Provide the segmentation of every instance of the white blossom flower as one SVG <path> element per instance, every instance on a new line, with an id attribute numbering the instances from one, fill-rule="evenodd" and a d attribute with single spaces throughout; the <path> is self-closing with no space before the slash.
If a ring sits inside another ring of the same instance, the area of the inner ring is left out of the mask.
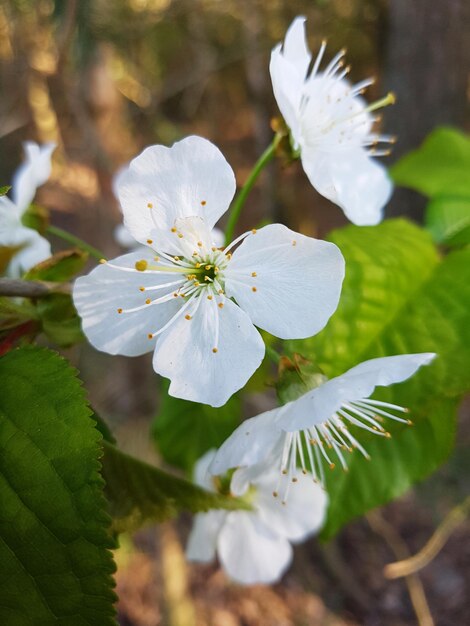
<path id="1" fill-rule="evenodd" d="M 431 352 L 378 358 L 366 361 L 354 367 L 341 376 L 328 380 L 319 386 L 285 405 L 247 420 L 241 424 L 219 449 L 210 469 L 213 474 L 221 474 L 231 468 L 257 465 L 270 456 L 277 456 L 278 482 L 273 493 L 286 501 L 291 483 L 296 483 L 302 474 L 309 470 L 320 484 L 324 485 L 324 464 L 333 469 L 338 461 L 346 471 L 347 467 L 345 452 L 352 452 L 355 447 L 368 459 L 368 454 L 356 437 L 348 430 L 351 425 L 380 436 L 390 437 L 383 424 L 387 419 L 410 424 L 406 408 L 370 398 L 376 386 L 386 386 L 409 379 L 422 365 L 428 364 L 437 356 Z"/>
<path id="2" fill-rule="evenodd" d="M 298 487 L 286 506 L 273 499 L 271 494 L 277 479 L 277 470 L 265 464 L 247 469 L 238 469 L 232 476 L 230 490 L 232 494 L 246 498 L 252 507 L 251 511 L 242 510 L 232 511 L 214 510 L 196 515 L 186 550 L 187 558 L 192 561 L 210 562 L 218 555 L 221 565 L 230 578 L 242 584 L 274 583 L 282 576 L 292 560 L 292 543 L 298 543 L 319 530 L 324 522 L 327 505 L 327 497 L 324 491 L 312 481 L 311 476 L 299 476 Z M 207 471 L 216 451 L 212 449 L 197 462 L 195 470 L 197 484 L 214 491 L 214 479 Z"/>
<path id="3" fill-rule="evenodd" d="M 95 347 L 108 353 L 134 356 L 154 350 L 153 366 L 156 372 L 172 380 L 168 391 L 173 396 L 219 406 L 244 384 L 261 363 L 266 348 L 254 324 L 281 338 L 298 338 L 310 336 L 322 329 L 337 306 L 344 273 L 344 259 L 335 245 L 298 234 L 281 225 L 270 225 L 244 234 L 223 250 L 212 244 L 212 227 L 227 208 L 236 189 L 233 172 L 221 153 L 213 144 L 199 137 L 189 137 L 170 147 L 152 146 L 135 159 L 120 180 L 119 193 L 125 224 L 134 238 L 147 247 L 147 253 L 133 252 L 101 265 L 75 283 L 74 300 L 82 320 L 84 332 Z"/>
<path id="4" fill-rule="evenodd" d="M 0 246 L 17 249 L 7 268 L 6 274 L 11 277 L 18 277 L 35 265 L 51 255 L 50 243 L 35 230 L 22 225 L 22 217 L 33 199 L 37 188 L 48 179 L 51 169 L 51 155 L 56 145 L 51 143 L 40 146 L 33 142 L 24 142 L 25 161 L 15 172 L 12 183 L 12 199 L 5 196 L 0 197 Z"/>
<path id="5" fill-rule="evenodd" d="M 274 94 L 281 112 L 291 132 L 294 149 L 299 151 L 303 168 L 313 186 L 324 196 L 341 207 L 348 218 L 354 223 L 360 225 L 374 225 L 382 219 L 382 211 L 391 194 L 392 184 L 384 167 L 369 157 L 386 155 L 390 151 L 375 147 L 380 143 L 395 142 L 393 137 L 375 133 L 372 129 L 375 120 L 371 112 L 394 101 L 393 93 L 369 106 L 360 96 L 366 88 L 373 83 L 373 79 L 366 79 L 352 86 L 345 78 L 350 68 L 344 68 L 344 50 L 340 51 L 322 72 L 320 66 L 327 43 L 323 43 L 310 71 L 312 58 L 306 42 L 304 17 L 297 17 L 288 29 L 283 45 L 279 44 L 272 50 L 270 70 Z"/>

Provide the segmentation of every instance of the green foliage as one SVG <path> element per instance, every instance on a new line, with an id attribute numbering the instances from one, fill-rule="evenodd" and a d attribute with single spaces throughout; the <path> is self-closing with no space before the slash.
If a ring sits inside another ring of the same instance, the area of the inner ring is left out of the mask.
<path id="1" fill-rule="evenodd" d="M 54 293 L 46 296 L 39 299 L 36 305 L 37 312 L 42 325 L 42 330 L 50 341 L 61 347 L 68 347 L 77 343 L 83 340 L 83 334 L 81 328 L 81 322 L 69 294 Z"/>
<path id="2" fill-rule="evenodd" d="M 463 245 L 470 243 L 470 195 L 466 198 L 446 196 L 439 196 L 431 200 L 427 207 L 425 219 L 426 226 L 437 243 L 444 243 L 452 247 Z"/>
<path id="3" fill-rule="evenodd" d="M 393 440 L 361 435 L 366 448 L 373 457 L 370 465 L 357 452 L 351 457 L 350 470 L 345 476 L 335 469 L 328 481 L 331 504 L 324 536 L 331 536 L 348 520 L 399 495 L 413 482 L 429 473 L 446 458 L 451 449 L 455 420 L 455 402 L 470 386 L 470 250 L 455 251 L 442 260 L 438 255 L 427 233 L 403 220 L 391 220 L 374 227 L 349 227 L 332 233 L 331 238 L 341 249 L 346 260 L 346 275 L 339 307 L 324 330 L 317 336 L 306 340 L 290 342 L 290 347 L 307 357 L 312 356 L 329 377 L 339 375 L 354 365 L 370 358 L 404 353 L 435 352 L 439 355 L 432 365 L 423 368 L 407 382 L 376 392 L 376 397 L 410 408 L 415 428 L 392 428 Z"/>
<path id="4" fill-rule="evenodd" d="M 164 391 L 162 395 L 162 402 L 159 413 L 153 422 L 152 433 L 158 449 L 165 461 L 190 473 L 195 462 L 209 449 L 219 447 L 238 425 L 241 420 L 241 403 L 239 397 L 235 394 L 223 407 L 217 408 L 172 397 L 167 394 L 168 384 L 163 383 Z"/>
<path id="5" fill-rule="evenodd" d="M 4 196 L 10 191 L 11 187 L 12 186 L 6 185 L 4 186 L 0 186 L 0 197 L 3 196 Z"/>
<path id="6" fill-rule="evenodd" d="M 431 201 L 427 208 L 425 222 L 435 241 L 452 246 L 464 245 L 470 243 L 470 138 L 459 131 L 449 128 L 439 128 L 429 135 L 421 147 L 402 158 L 390 171 L 396 183 L 414 189 L 429 197 Z"/>
<path id="7" fill-rule="evenodd" d="M 88 254 L 80 249 L 76 248 L 59 252 L 55 254 L 51 257 L 31 268 L 24 276 L 24 280 L 38 280 L 56 282 L 64 282 L 71 279 L 83 269 L 88 259 Z"/>
<path id="8" fill-rule="evenodd" d="M 0 623 L 10 626 L 105 626 L 114 624 L 113 561 L 110 549 L 113 545 L 108 534 L 109 519 L 104 510 L 103 481 L 99 474 L 100 435 L 93 426 L 81 386 L 73 371 L 62 358 L 45 349 L 31 347 L 13 351 L 0 359 L 0 487 L 2 504 L 0 511 Z"/>
<path id="9" fill-rule="evenodd" d="M 109 511 L 113 518 L 113 531 L 118 532 L 133 530 L 147 523 L 164 521 L 173 517 L 184 510 L 194 513 L 219 508 L 231 510 L 247 508 L 246 504 L 236 498 L 228 497 L 206 491 L 187 481 L 171 475 L 120 451 L 112 444 L 104 441 L 103 476 L 106 482 L 105 493 L 109 503 Z"/>

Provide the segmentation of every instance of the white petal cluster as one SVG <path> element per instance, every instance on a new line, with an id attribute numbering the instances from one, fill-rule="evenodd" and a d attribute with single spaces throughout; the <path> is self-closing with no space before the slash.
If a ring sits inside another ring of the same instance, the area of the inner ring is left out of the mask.
<path id="1" fill-rule="evenodd" d="M 382 219 L 383 208 L 391 195 L 392 185 L 384 167 L 372 159 L 371 155 L 380 156 L 389 152 L 376 147 L 381 142 L 393 142 L 395 138 L 373 132 L 374 117 L 372 111 L 393 101 L 392 95 L 370 106 L 360 97 L 364 89 L 372 83 L 372 78 L 353 85 L 345 78 L 350 68 L 344 68 L 344 51 L 339 52 L 321 72 L 320 68 L 326 44 L 323 43 L 310 71 L 312 58 L 305 39 L 305 18 L 297 17 L 288 29 L 283 45 L 279 44 L 272 50 L 270 70 L 274 94 L 281 112 L 290 130 L 294 148 L 299 151 L 303 167 L 312 185 L 324 196 L 341 207 L 348 218 L 354 223 L 360 225 L 374 225 Z"/>
<path id="2" fill-rule="evenodd" d="M 324 466 L 334 468 L 336 463 L 347 469 L 345 455 L 357 448 L 364 456 L 368 457 L 365 449 L 349 429 L 351 425 L 379 436 L 389 436 L 382 423 L 388 419 L 409 424 L 405 408 L 369 398 L 376 386 L 386 386 L 406 380 L 422 366 L 430 363 L 436 355 L 432 352 L 378 358 L 363 362 L 342 375 L 332 379 L 281 407 L 264 413 L 243 422 L 222 445 L 212 463 L 210 469 L 213 474 L 222 474 L 233 467 L 250 467 L 265 462 L 269 458 L 274 458 L 280 483 L 273 493 L 286 503 L 290 488 L 305 473 L 311 473 L 320 484 L 324 484 Z"/>
<path id="3" fill-rule="evenodd" d="M 260 465 L 245 469 L 239 469 L 231 476 L 231 494 L 247 498 L 252 507 L 251 511 L 239 510 L 231 512 L 216 510 L 196 515 L 187 548 L 187 556 L 190 561 L 209 562 L 217 555 L 224 570 L 230 578 L 242 584 L 273 583 L 280 578 L 292 560 L 292 543 L 298 543 L 319 530 L 324 522 L 327 505 L 327 497 L 324 491 L 314 483 L 311 476 L 303 475 L 299 478 L 298 484 L 286 507 L 272 497 L 272 492 L 278 480 L 277 471 L 268 465 Z M 212 491 L 214 487 L 208 468 L 215 455 L 215 451 L 209 451 L 196 464 L 196 483 Z"/>
<path id="4" fill-rule="evenodd" d="M 146 247 L 99 266 L 88 275 L 76 281 L 73 295 L 75 304 L 82 319 L 84 332 L 95 347 L 108 353 L 134 356 L 154 350 L 153 364 L 155 371 L 171 380 L 169 393 L 174 396 L 215 406 L 222 406 L 233 393 L 242 387 L 261 363 L 266 348 L 255 325 L 283 339 L 308 337 L 320 331 L 337 307 L 344 273 L 344 260 L 336 245 L 297 234 L 279 223 L 245 233 L 223 250 L 214 245 L 213 227 L 227 209 L 235 191 L 235 178 L 231 168 L 219 150 L 210 142 L 199 137 L 189 137 L 168 148 L 159 145 L 147 148 L 118 176 L 117 189 L 123 212 L 125 225 L 133 238 Z"/>
<path id="5" fill-rule="evenodd" d="M 0 197 L 0 246 L 12 248 L 17 250 L 9 264 L 6 271 L 7 276 L 14 278 L 19 277 L 33 266 L 51 256 L 50 243 L 35 230 L 25 227 L 22 223 L 22 218 L 26 210 L 33 200 L 37 188 L 43 184 L 49 178 L 51 170 L 51 155 L 56 145 L 51 143 L 40 146 L 33 142 L 24 142 L 25 160 L 15 173 L 12 182 L 12 199 L 5 196 Z"/>

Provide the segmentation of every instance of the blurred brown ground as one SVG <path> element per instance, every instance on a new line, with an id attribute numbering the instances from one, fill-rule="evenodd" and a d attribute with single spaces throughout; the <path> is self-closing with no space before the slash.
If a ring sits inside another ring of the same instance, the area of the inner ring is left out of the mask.
<path id="1" fill-rule="evenodd" d="M 373 74 L 380 78 L 368 95 L 371 100 L 393 87 L 398 96 L 398 106 L 384 114 L 386 132 L 399 133 L 398 155 L 417 145 L 436 124 L 453 124 L 468 127 L 468 104 L 470 4 L 465 0 L 201 0 L 4 0 L 0 5 L 0 184 L 6 184 L 21 159 L 21 140 L 57 141 L 52 180 L 41 190 L 37 200 L 52 210 L 52 223 L 74 232 L 112 257 L 119 250 L 112 233 L 121 216 L 111 188 L 113 172 L 152 142 L 169 144 L 186 134 L 202 134 L 218 144 L 236 171 L 238 183 L 242 184 L 255 160 L 270 140 L 269 121 L 277 112 L 270 85 L 268 70 L 269 53 L 296 14 L 307 15 L 310 42 L 313 49 L 327 36 L 329 57 L 346 45 L 354 81 Z M 142 530 L 134 540 L 124 536 L 118 558 L 119 621 L 122 626 L 392 626 L 432 626 L 412 605 L 404 580 L 388 581 L 382 575 L 383 566 L 397 558 L 390 546 L 402 538 L 411 554 L 420 549 L 449 510 L 467 495 L 470 464 L 466 451 L 470 439 L 469 410 L 462 410 L 461 430 L 455 455 L 437 474 L 374 517 L 351 524 L 329 546 L 320 546 L 313 540 L 296 548 L 294 564 L 281 583 L 270 588 L 261 586 L 246 589 L 229 583 L 215 566 L 186 566 L 181 554 L 190 526 L 189 517 L 163 527 Z M 112 358 L 81 345 L 67 354 L 80 369 L 93 405 L 110 421 L 127 447 L 142 458 L 154 458 L 147 431 L 158 402 L 157 382 L 147 359 Z M 346 222 L 340 210 L 314 192 L 298 164 L 286 169 L 276 162 L 263 174 L 245 209 L 244 218 L 248 226 L 266 219 L 281 220 L 304 233 L 321 235 Z M 435 626 L 464 626 L 470 623 L 470 528 L 462 526 L 420 576 Z M 414 194 L 398 193 L 389 212 L 419 216 L 423 204 Z M 249 415 L 256 411 L 258 398 L 252 398 Z"/>

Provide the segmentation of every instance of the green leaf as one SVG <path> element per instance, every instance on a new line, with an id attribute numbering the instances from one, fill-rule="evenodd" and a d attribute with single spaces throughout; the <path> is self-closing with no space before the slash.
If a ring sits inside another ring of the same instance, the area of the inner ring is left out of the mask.
<path id="1" fill-rule="evenodd" d="M 368 453 L 393 460 L 393 464 L 380 474 L 385 482 L 371 481 L 369 491 L 364 491 L 362 483 L 369 466 L 356 451 L 353 455 L 349 473 L 343 476 L 337 468 L 328 482 L 331 504 L 324 535 L 329 536 L 348 520 L 399 495 L 413 482 L 431 472 L 448 454 L 455 421 L 453 405 L 449 413 L 437 409 L 445 399 L 457 399 L 470 388 L 470 249 L 456 251 L 441 260 L 427 232 L 403 220 L 390 220 L 374 227 L 351 226 L 333 233 L 330 238 L 342 249 L 346 262 L 346 275 L 339 307 L 324 330 L 317 336 L 306 340 L 290 342 L 290 348 L 314 359 L 329 377 L 341 374 L 354 365 L 368 359 L 402 353 L 435 352 L 439 355 L 431 366 L 424 367 L 407 382 L 376 392 L 375 397 L 409 408 L 416 427 L 387 441 L 361 435 Z M 435 445 L 432 438 L 418 435 L 430 428 L 441 428 L 442 447 Z M 413 460 L 408 459 L 398 449 L 403 441 L 413 437 Z M 346 489 L 349 495 L 347 503 L 343 502 Z M 394 479 L 399 473 L 401 480 Z"/>
<path id="2" fill-rule="evenodd" d="M 239 397 L 235 395 L 221 408 L 216 408 L 172 397 L 167 394 L 168 384 L 164 383 L 160 410 L 152 425 L 152 433 L 158 449 L 165 461 L 190 473 L 196 461 L 209 449 L 219 447 L 238 425 L 241 420 L 241 403 Z"/>
<path id="3" fill-rule="evenodd" d="M 0 359 L 0 490 L 2 504 L 0 510 L 0 623 L 10 626 L 110 626 L 115 625 L 113 604 L 115 600 L 112 576 L 114 565 L 110 549 L 113 545 L 108 532 L 109 523 L 102 491 L 103 481 L 99 473 L 100 435 L 93 425 L 82 389 L 73 369 L 60 357 L 45 349 L 32 347 L 12 351 Z"/>
<path id="4" fill-rule="evenodd" d="M 36 306 L 39 318 L 42 324 L 42 330 L 51 341 L 57 345 L 63 347 L 68 347 L 77 343 L 81 342 L 84 338 L 81 328 L 81 322 L 69 294 L 50 294 L 39 299 Z"/>
<path id="5" fill-rule="evenodd" d="M 414 189 L 429 197 L 444 194 L 470 196 L 470 138 L 457 130 L 450 128 L 438 128 L 429 135 L 421 147 L 405 156 L 391 168 L 391 174 L 396 184 Z"/>
<path id="6" fill-rule="evenodd" d="M 10 191 L 11 187 L 12 186 L 6 185 L 4 186 L 0 186 L 0 197 L 3 196 L 4 196 Z"/>
<path id="7" fill-rule="evenodd" d="M 24 280 L 37 280 L 57 282 L 64 282 L 71 279 L 83 269 L 88 259 L 88 254 L 80 249 L 76 248 L 69 250 L 61 251 L 30 269 L 24 276 Z"/>
<path id="8" fill-rule="evenodd" d="M 209 492 L 189 482 L 171 475 L 124 453 L 111 444 L 104 441 L 103 476 L 106 482 L 105 493 L 109 503 L 109 511 L 113 519 L 113 530 L 117 533 L 136 529 L 147 523 L 160 522 L 174 517 L 184 510 L 194 513 L 219 508 L 234 510 L 250 507 L 239 499 Z"/>
<path id="9" fill-rule="evenodd" d="M 425 220 L 426 226 L 433 236 L 434 241 L 452 246 L 458 246 L 470 243 L 470 195 L 465 197 L 437 196 L 431 200 L 427 206 Z"/>
<path id="10" fill-rule="evenodd" d="M 0 297 L 0 331 L 13 328 L 29 320 L 37 319 L 37 315 L 36 310 L 29 300 L 4 297 Z"/>

